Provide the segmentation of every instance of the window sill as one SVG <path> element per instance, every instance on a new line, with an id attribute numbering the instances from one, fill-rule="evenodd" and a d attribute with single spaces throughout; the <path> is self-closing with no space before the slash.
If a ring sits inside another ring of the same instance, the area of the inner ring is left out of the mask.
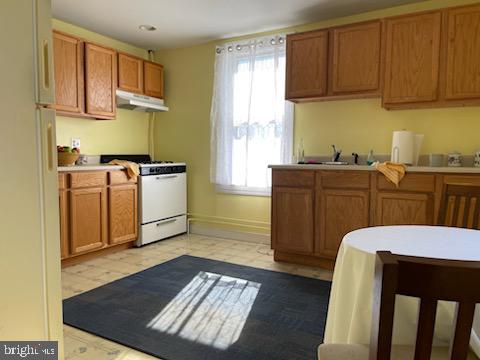
<path id="1" fill-rule="evenodd" d="M 243 187 L 239 186 L 231 186 L 219 185 L 215 185 L 215 189 L 217 193 L 248 196 L 267 197 L 271 197 L 271 188 L 266 189 L 262 188 Z"/>

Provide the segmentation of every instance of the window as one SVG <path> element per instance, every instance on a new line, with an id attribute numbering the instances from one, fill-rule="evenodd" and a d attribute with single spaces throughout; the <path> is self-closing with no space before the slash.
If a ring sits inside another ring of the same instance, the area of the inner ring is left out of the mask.
<path id="1" fill-rule="evenodd" d="M 230 43 L 216 49 L 214 90 L 211 115 L 211 179 L 219 191 L 256 195 L 270 195 L 271 173 L 268 168 L 268 164 L 280 164 L 290 162 L 292 155 L 293 127 L 293 104 L 285 101 L 285 68 L 286 64 L 284 36 L 279 35 L 272 38 L 264 38 L 254 39 L 246 43 Z"/>

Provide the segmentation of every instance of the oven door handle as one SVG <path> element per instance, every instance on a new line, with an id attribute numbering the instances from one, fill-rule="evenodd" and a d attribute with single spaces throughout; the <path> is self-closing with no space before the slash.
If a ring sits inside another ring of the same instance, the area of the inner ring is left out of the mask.
<path id="1" fill-rule="evenodd" d="M 167 176 L 156 176 L 156 178 L 154 179 L 158 180 L 167 179 L 176 178 L 179 176 L 177 175 L 169 175 Z"/>
<path id="2" fill-rule="evenodd" d="M 168 220 L 164 220 L 157 223 L 156 224 L 157 227 L 165 224 L 172 223 L 177 221 L 177 219 L 166 219 Z"/>

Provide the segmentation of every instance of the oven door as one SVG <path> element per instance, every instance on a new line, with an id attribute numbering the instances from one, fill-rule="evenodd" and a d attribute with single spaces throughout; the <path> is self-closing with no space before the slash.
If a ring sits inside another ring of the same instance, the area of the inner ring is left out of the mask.
<path id="1" fill-rule="evenodd" d="M 176 174 L 154 175 L 140 177 L 140 219 L 142 224 L 160 220 L 180 215 L 186 214 L 187 208 L 186 191 L 187 193 L 186 173 L 180 173 Z"/>

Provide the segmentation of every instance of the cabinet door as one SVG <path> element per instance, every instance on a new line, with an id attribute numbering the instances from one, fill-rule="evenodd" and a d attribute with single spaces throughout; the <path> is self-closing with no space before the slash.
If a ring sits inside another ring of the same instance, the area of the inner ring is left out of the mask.
<path id="1" fill-rule="evenodd" d="M 115 244 L 135 240 L 137 237 L 137 184 L 128 185 L 124 185 L 112 186 L 109 190 L 109 226 L 110 232 L 109 241 L 111 244 Z"/>
<path id="2" fill-rule="evenodd" d="M 118 87 L 122 90 L 137 93 L 143 93 L 143 60 L 139 58 L 125 54 L 119 52 L 118 57 Z"/>
<path id="3" fill-rule="evenodd" d="M 55 110 L 74 113 L 82 113 L 84 105 L 83 70 L 83 44 L 80 39 L 53 31 L 54 53 L 55 89 Z"/>
<path id="4" fill-rule="evenodd" d="M 378 21 L 342 27 L 332 30 L 332 81 L 331 85 L 333 94 L 339 94 L 361 92 L 374 92 L 379 91 L 380 85 L 381 41 L 381 23 Z"/>
<path id="5" fill-rule="evenodd" d="M 67 208 L 67 204 L 66 191 L 62 190 L 59 190 L 59 204 L 60 226 L 60 240 L 61 258 L 63 259 L 69 256 L 68 237 L 68 232 L 67 213 L 68 209 Z"/>
<path id="6" fill-rule="evenodd" d="M 105 188 L 101 187 L 102 188 L 72 189 L 70 192 L 70 225 L 71 229 L 70 240 L 70 249 L 72 254 L 77 254 L 100 248 L 106 245 L 107 231 L 107 208 Z"/>
<path id="7" fill-rule="evenodd" d="M 397 192 L 395 193 L 379 192 L 377 195 L 376 218 L 376 225 L 402 225 L 406 224 L 411 225 L 433 225 L 433 214 L 434 210 L 433 205 L 433 197 L 429 194 L 418 194 Z"/>
<path id="8" fill-rule="evenodd" d="M 272 194 L 272 245 L 275 250 L 307 254 L 313 254 L 313 190 L 302 188 L 274 187 Z"/>
<path id="9" fill-rule="evenodd" d="M 117 82 L 116 79 L 117 68 L 116 61 L 116 52 L 112 49 L 89 43 L 85 43 L 85 61 L 86 101 L 86 113 L 100 119 L 109 119 L 114 118 L 116 111 L 115 91 Z"/>
<path id="10" fill-rule="evenodd" d="M 163 99 L 164 95 L 163 92 L 163 81 L 164 83 L 163 74 L 163 66 L 159 64 L 151 62 L 144 61 L 144 93 L 149 96 Z"/>
<path id="11" fill-rule="evenodd" d="M 328 43 L 328 31 L 315 31 L 311 32 L 291 35 L 287 36 L 287 51 L 286 64 L 287 68 L 286 77 L 286 99 L 291 99 L 312 98 L 325 96 L 327 92 Z"/>
<path id="12" fill-rule="evenodd" d="M 448 10 L 447 68 L 446 85 L 446 93 L 445 95 L 447 99 L 459 99 L 480 98 L 480 6 L 476 5 Z"/>
<path id="13" fill-rule="evenodd" d="M 339 247 L 343 238 L 348 232 L 369 226 L 369 191 L 345 190 L 331 190 L 327 189 L 322 191 L 316 197 L 316 206 L 317 212 L 316 216 L 315 243 L 315 253 L 321 256 L 335 258 Z"/>
<path id="14" fill-rule="evenodd" d="M 441 12 L 435 12 L 418 15 L 410 15 L 405 17 L 389 19 L 386 20 L 386 63 L 384 97 L 384 103 L 409 103 L 435 101 L 438 97 L 439 66 L 441 25 Z"/>

